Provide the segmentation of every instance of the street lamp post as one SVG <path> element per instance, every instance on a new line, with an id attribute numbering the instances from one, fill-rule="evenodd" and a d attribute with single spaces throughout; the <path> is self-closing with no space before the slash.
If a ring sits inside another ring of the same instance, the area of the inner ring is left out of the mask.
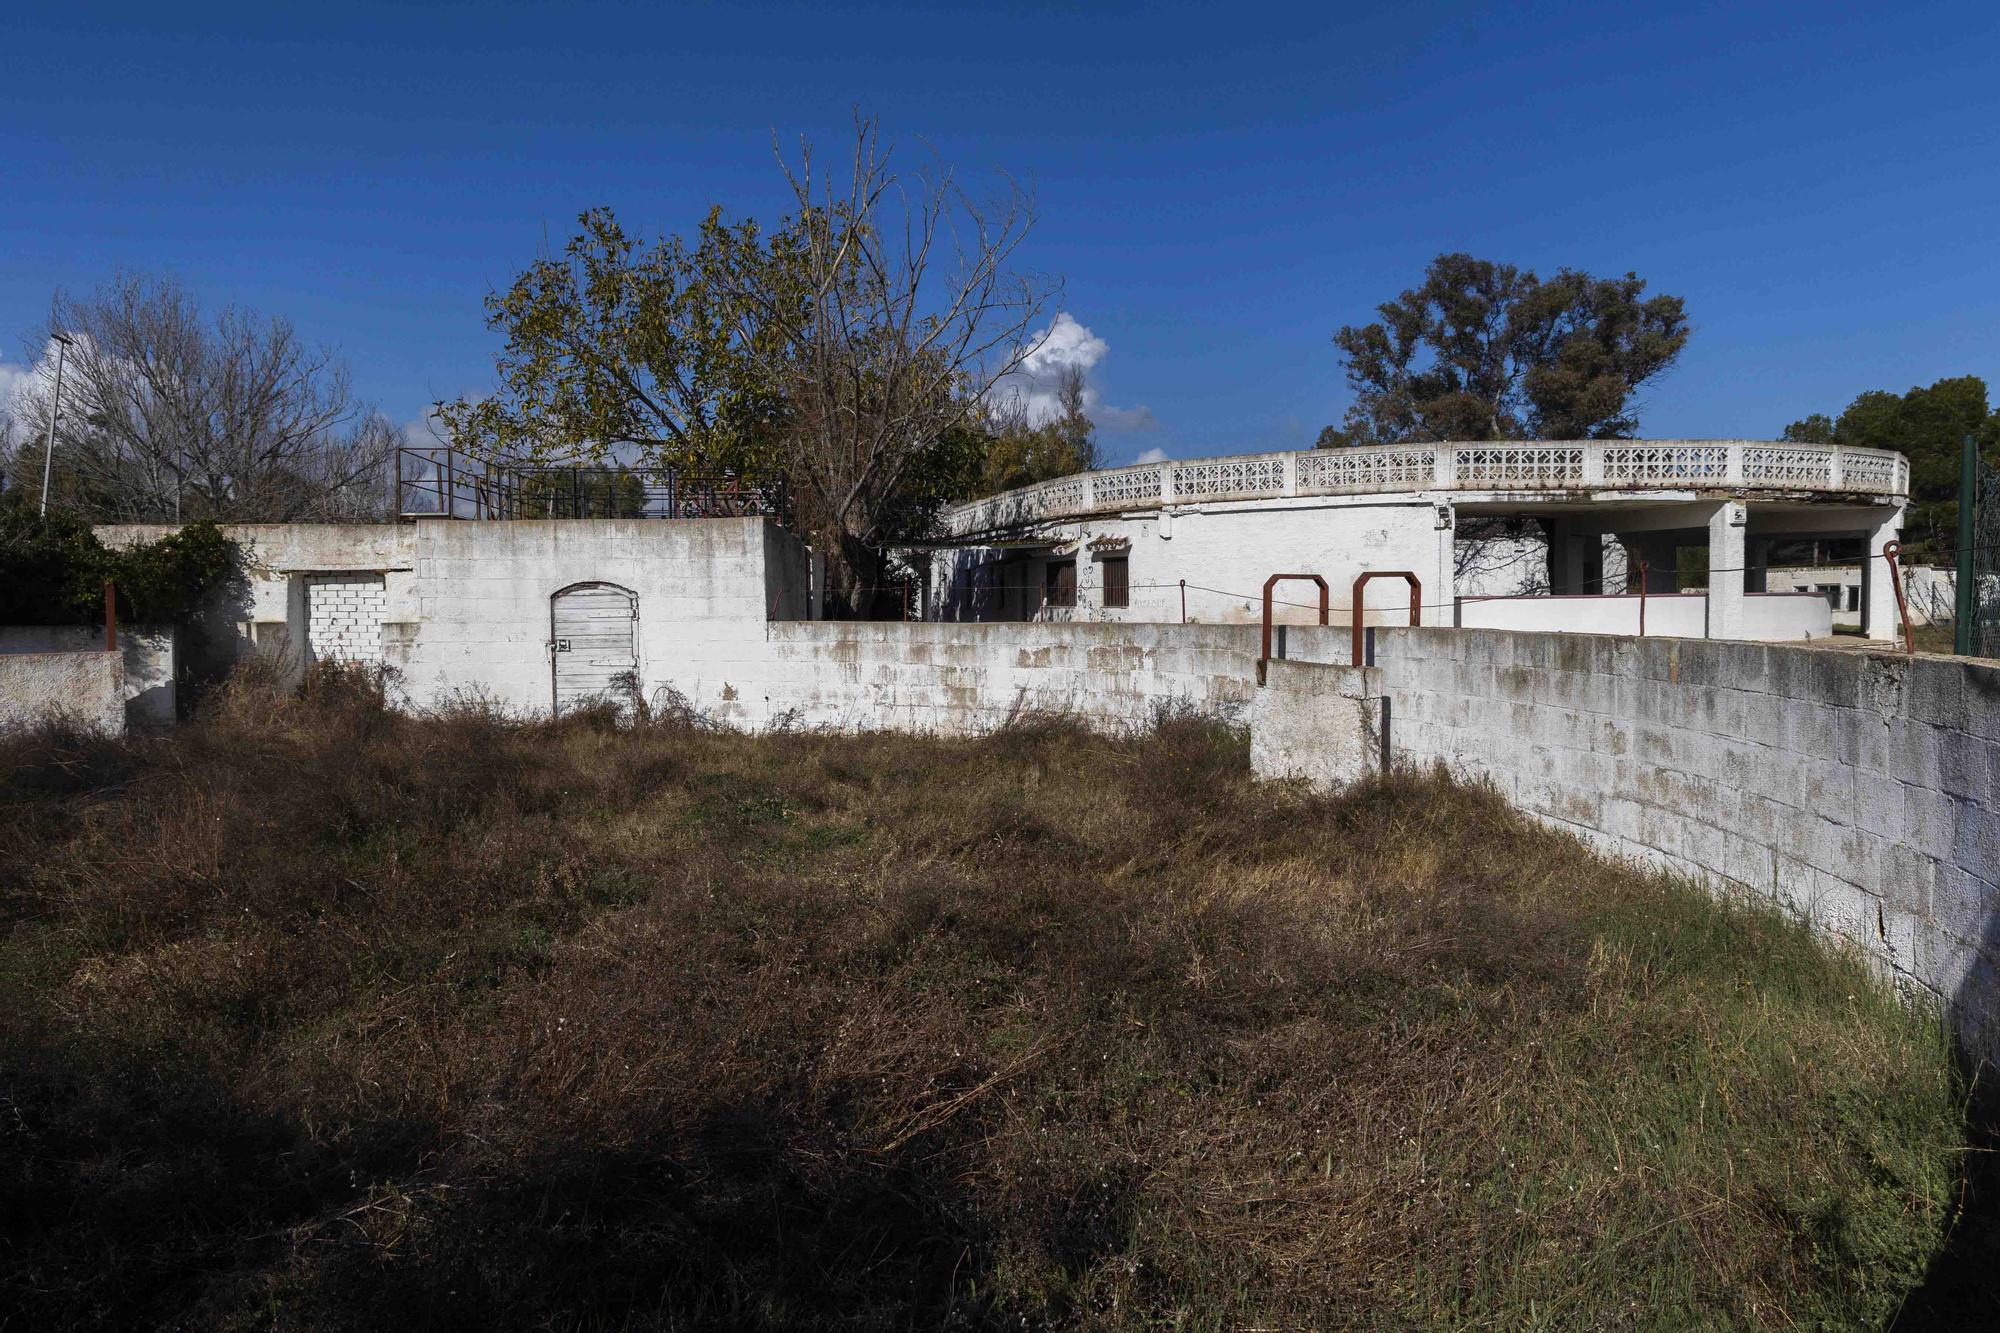
<path id="1" fill-rule="evenodd" d="M 53 450 L 56 427 L 60 412 L 62 383 L 66 351 L 72 342 L 71 337 L 59 333 L 52 335 L 58 346 L 58 360 L 55 383 L 55 390 L 50 409 L 50 416 L 45 447 L 45 462 L 39 513 L 45 517 L 49 493 Z"/>

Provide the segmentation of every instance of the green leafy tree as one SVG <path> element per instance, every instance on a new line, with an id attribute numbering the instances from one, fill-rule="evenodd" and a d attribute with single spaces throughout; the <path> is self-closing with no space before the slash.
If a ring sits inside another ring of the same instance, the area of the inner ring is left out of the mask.
<path id="1" fill-rule="evenodd" d="M 1690 333 L 1681 297 L 1643 295 L 1647 284 L 1634 274 L 1607 279 L 1565 268 L 1545 282 L 1532 272 L 1454 252 L 1432 261 L 1421 284 L 1379 307 L 1379 322 L 1342 327 L 1334 337 L 1355 399 L 1339 427 L 1329 426 L 1319 435 L 1319 447 L 1451 440 L 1620 438 L 1637 431 L 1635 392 L 1674 365 Z"/>
<path id="2" fill-rule="evenodd" d="M 437 405 L 440 424 L 452 443 L 483 457 L 544 463 L 594 462 L 636 457 L 648 463 L 710 469 L 751 468 L 773 464 L 782 405 L 777 385 L 766 377 L 752 347 L 766 334 L 735 297 L 736 285 L 754 270 L 783 268 L 791 255 L 784 236 L 767 240 L 754 222 L 728 223 L 712 209 L 690 242 L 674 235 L 647 245 L 629 235 L 606 208 L 585 211 L 561 258 L 538 259 L 505 291 L 487 297 L 488 326 L 504 334 L 498 394 Z M 774 292 L 786 284 L 776 273 L 766 273 L 759 284 Z"/>
<path id="3" fill-rule="evenodd" d="M 1100 467 L 1094 423 L 1086 412 L 1084 374 L 1079 367 L 1065 366 L 1056 379 L 1056 415 L 1046 422 L 1034 423 L 1025 402 L 1019 397 L 1010 398 L 989 414 L 987 446 L 971 493 L 982 496 Z"/>
<path id="4" fill-rule="evenodd" d="M 1913 387 L 1901 394 L 1875 389 L 1859 394 L 1837 418 L 1815 413 L 1784 427 L 1783 439 L 1802 442 L 1843 444 L 1903 452 L 1910 460 L 1911 507 L 1904 529 L 1914 553 L 1936 555 L 1955 546 L 1962 439 L 1969 433 L 1978 438 L 1987 460 L 2000 463 L 2000 412 L 1989 409 L 1988 388 L 1981 377 L 1969 375 L 1939 380 L 1927 387 Z"/>
<path id="5" fill-rule="evenodd" d="M 851 160 L 844 172 L 816 173 L 809 144 L 785 173 L 797 210 L 769 231 L 710 212 L 692 242 L 673 236 L 647 246 L 628 236 L 606 209 L 590 211 L 562 257 L 540 260 L 488 303 L 489 324 L 505 336 L 498 395 L 438 406 L 450 442 L 488 457 L 548 461 L 589 460 L 739 469 L 784 476 L 799 525 L 824 548 L 852 613 L 864 613 L 882 585 L 887 546 L 935 514 L 949 481 L 961 486 L 967 427 L 979 422 L 994 387 L 1033 349 L 1026 332 L 1052 290 L 1048 283 L 1012 272 L 1008 261 L 1033 223 L 1032 205 L 1018 190 L 992 207 L 971 202 L 945 170 L 896 175 L 870 121 L 857 120 Z"/>

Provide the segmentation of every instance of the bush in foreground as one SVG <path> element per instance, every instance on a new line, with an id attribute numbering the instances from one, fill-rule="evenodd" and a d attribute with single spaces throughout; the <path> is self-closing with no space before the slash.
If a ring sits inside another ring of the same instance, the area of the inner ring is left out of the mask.
<path id="1" fill-rule="evenodd" d="M 157 739 L 18 738 L 0 758 L 0 1287 L 25 1326 L 387 1327 L 1620 1325 L 1861 1326 L 1886 1320 L 1940 1243 L 1965 1130 L 1943 1039 L 1863 973 L 1772 911 L 1720 908 L 1689 888 L 1609 865 L 1442 778 L 1395 776 L 1333 801 L 1249 782 L 1240 735 L 1182 717 L 1126 742 L 1031 722 L 978 742 L 791 734 L 755 738 L 587 715 L 522 725 L 468 707 L 427 720 L 385 713 L 371 690 L 331 680 L 302 700 L 239 688 L 196 724 Z"/>

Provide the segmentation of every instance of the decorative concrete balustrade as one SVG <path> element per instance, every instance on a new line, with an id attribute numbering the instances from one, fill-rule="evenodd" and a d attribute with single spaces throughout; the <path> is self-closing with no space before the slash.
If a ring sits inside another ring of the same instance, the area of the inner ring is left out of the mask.
<path id="1" fill-rule="evenodd" d="M 1426 444 L 1296 451 L 1162 462 L 1077 474 L 1018 489 L 947 511 L 943 523 L 952 536 L 998 531 L 1047 520 L 1204 502 L 1411 492 L 1541 493 L 1555 491 L 1743 491 L 1897 497 L 1908 494 L 1908 461 L 1893 452 L 1837 446 L 1761 441 L 1612 441 Z"/>

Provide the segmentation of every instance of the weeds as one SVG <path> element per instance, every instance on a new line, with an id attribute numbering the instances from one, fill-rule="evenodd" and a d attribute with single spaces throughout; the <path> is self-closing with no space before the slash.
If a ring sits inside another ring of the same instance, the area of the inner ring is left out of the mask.
<path id="1" fill-rule="evenodd" d="M 1940 1242 L 1965 1129 L 1942 1036 L 1789 920 L 1610 865 L 1441 777 L 1397 775 L 1331 801 L 1249 782 L 1241 730 L 1169 713 L 1145 736 L 1114 740 L 1026 716 L 982 741 L 718 732 L 674 703 L 526 724 L 473 701 L 424 719 L 387 711 L 380 682 L 325 677 L 294 699 L 245 683 L 170 737 L 113 741 L 60 731 L 9 740 L 0 754 L 0 1287 L 24 1327 L 618 1327 L 1865 1326 L 1886 1321 Z"/>

